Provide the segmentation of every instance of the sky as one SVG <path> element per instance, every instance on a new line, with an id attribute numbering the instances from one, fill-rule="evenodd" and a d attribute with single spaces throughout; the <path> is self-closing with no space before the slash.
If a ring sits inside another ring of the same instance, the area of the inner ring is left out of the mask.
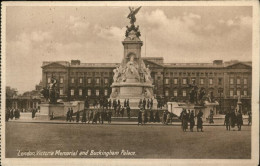
<path id="1" fill-rule="evenodd" d="M 129 25 L 129 19 L 126 18 L 129 13 L 128 6 L 116 7 L 75 7 L 62 6 L 56 7 L 40 6 L 8 6 L 6 12 L 6 85 L 16 89 L 21 93 L 34 89 L 36 84 L 40 82 L 42 75 L 42 71 L 41 66 L 43 61 L 70 61 L 73 59 L 77 59 L 84 63 L 120 63 L 123 57 L 123 49 L 122 42 L 125 37 L 126 25 Z M 223 7 L 219 6 L 188 6 L 154 7 L 144 6 L 136 16 L 137 20 L 135 24 L 139 26 L 141 33 L 140 39 L 144 42 L 142 49 L 142 56 L 151 57 L 163 57 L 165 63 L 210 63 L 215 60 L 231 61 L 229 60 L 252 61 L 252 7 L 246 6 L 238 6 L 234 7 L 230 6 Z"/>

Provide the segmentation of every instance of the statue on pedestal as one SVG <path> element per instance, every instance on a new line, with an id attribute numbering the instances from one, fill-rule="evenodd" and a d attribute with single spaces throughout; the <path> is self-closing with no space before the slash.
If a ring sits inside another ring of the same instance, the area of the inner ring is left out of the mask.
<path id="1" fill-rule="evenodd" d="M 130 24 L 133 25 L 135 23 L 136 19 L 135 15 L 137 14 L 141 7 L 141 6 L 137 8 L 136 9 L 132 7 L 129 7 L 130 12 L 128 16 L 126 17 L 130 19 Z"/>
<path id="2" fill-rule="evenodd" d="M 48 86 L 47 88 L 43 88 L 43 90 L 41 92 L 46 100 L 46 101 L 50 101 L 48 102 L 52 104 L 54 103 L 57 103 L 58 93 L 56 87 L 57 81 L 56 79 L 52 77 L 51 80 L 51 81 Z"/>
<path id="3" fill-rule="evenodd" d="M 134 55 L 130 56 L 130 60 L 126 65 L 126 78 L 134 78 L 138 80 L 139 82 L 140 80 L 140 76 L 138 70 L 138 66 L 134 60 L 134 56 L 132 56 Z"/>

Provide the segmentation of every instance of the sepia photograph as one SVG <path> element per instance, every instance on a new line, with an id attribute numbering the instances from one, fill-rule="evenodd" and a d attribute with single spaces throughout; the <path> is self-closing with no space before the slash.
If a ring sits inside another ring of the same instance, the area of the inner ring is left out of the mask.
<path id="1" fill-rule="evenodd" d="M 3 166 L 24 165 L 77 165 L 148 165 L 152 164 L 161 165 L 258 165 L 259 159 L 259 7 L 258 1 L 214 2 L 139 2 L 2 2 L 1 63 L 1 160 Z"/>

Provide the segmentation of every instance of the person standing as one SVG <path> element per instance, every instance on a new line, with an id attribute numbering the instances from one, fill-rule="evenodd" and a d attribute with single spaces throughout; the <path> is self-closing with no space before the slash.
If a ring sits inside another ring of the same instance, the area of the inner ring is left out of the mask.
<path id="1" fill-rule="evenodd" d="M 78 123 L 80 119 L 80 114 L 79 109 L 76 113 L 76 122 Z"/>
<path id="2" fill-rule="evenodd" d="M 195 122 L 194 117 L 195 119 L 194 111 L 192 110 L 189 117 L 190 127 L 190 131 L 193 132 L 193 127 L 194 129 Z"/>
<path id="3" fill-rule="evenodd" d="M 152 110 L 153 106 L 153 99 L 151 97 L 150 103 L 150 107 Z"/>
<path id="4" fill-rule="evenodd" d="M 184 132 L 185 130 L 185 133 L 188 128 L 188 120 L 189 116 L 187 112 L 186 111 L 185 109 L 182 115 L 182 128 Z"/>
<path id="5" fill-rule="evenodd" d="M 243 119 L 241 111 L 239 109 L 237 116 L 237 121 L 238 131 L 241 131 L 241 127 L 243 124 Z"/>
<path id="6" fill-rule="evenodd" d="M 104 118 L 104 110 L 102 108 L 100 111 L 100 119 L 102 124 L 103 124 Z M 99 123 L 100 123 L 100 122 L 99 121 Z"/>
<path id="7" fill-rule="evenodd" d="M 118 106 L 121 105 L 119 98 L 118 100 L 117 106 L 118 104 Z"/>
<path id="8" fill-rule="evenodd" d="M 122 107 L 121 110 L 121 115 L 123 118 L 124 115 L 125 107 Z"/>
<path id="9" fill-rule="evenodd" d="M 10 114 L 10 119 L 12 120 L 14 116 L 14 109 L 11 109 Z"/>
<path id="10" fill-rule="evenodd" d="M 141 109 L 139 109 L 138 116 L 138 127 L 140 123 L 142 126 L 142 113 Z"/>
<path id="11" fill-rule="evenodd" d="M 166 124 L 167 114 L 165 110 L 163 113 L 162 121 L 163 119 L 162 123 L 163 121 L 163 124 Z"/>
<path id="12" fill-rule="evenodd" d="M 167 115 L 166 124 L 167 126 L 170 122 L 171 117 L 170 116 L 170 112 L 167 111 Z"/>
<path id="13" fill-rule="evenodd" d="M 145 114 L 145 119 L 144 123 L 147 123 L 148 121 L 148 115 L 147 110 L 144 109 L 144 114 L 145 112 L 144 116 Z"/>
<path id="14" fill-rule="evenodd" d="M 230 132 L 230 114 L 228 110 L 225 115 L 224 125 L 226 126 L 226 130 L 229 130 Z"/>
<path id="15" fill-rule="evenodd" d="M 142 103 L 143 105 L 142 99 L 140 99 L 139 103 L 139 107 L 141 110 L 142 107 Z"/>
<path id="16" fill-rule="evenodd" d="M 89 124 L 91 120 L 93 124 L 94 113 L 93 110 L 89 110 L 88 113 L 89 115 L 88 122 Z"/>
<path id="17" fill-rule="evenodd" d="M 87 119 L 86 114 L 86 110 L 84 109 L 83 111 L 82 118 L 81 122 L 83 123 L 84 121 L 86 123 L 87 120 L 86 117 Z M 89 119 L 89 115 L 88 113 L 88 117 Z"/>
<path id="18" fill-rule="evenodd" d="M 203 131 L 203 123 L 202 116 L 203 118 L 203 113 L 200 109 L 199 112 L 197 115 L 197 130 L 198 132 L 200 128 L 201 130 L 202 133 Z"/>
<path id="19" fill-rule="evenodd" d="M 248 125 L 251 125 L 252 123 L 252 114 L 250 110 L 248 113 Z"/>
<path id="20" fill-rule="evenodd" d="M 124 106 L 126 109 L 127 105 L 127 100 L 125 98 L 124 102 Z"/>
<path id="21" fill-rule="evenodd" d="M 151 122 L 149 123 L 154 122 L 154 114 L 152 109 L 150 107 L 150 117 L 149 122 Z"/>
<path id="22" fill-rule="evenodd" d="M 74 122 L 73 113 L 73 109 L 71 107 L 70 112 L 70 123 L 72 119 L 73 123 Z"/>
<path id="23" fill-rule="evenodd" d="M 149 109 L 150 105 L 150 100 L 148 98 L 147 103 L 147 109 Z"/>
<path id="24" fill-rule="evenodd" d="M 113 101 L 113 105 L 115 114 L 116 117 L 117 109 L 117 103 L 115 98 Z"/>
<path id="25" fill-rule="evenodd" d="M 234 128 L 236 124 L 236 120 L 237 120 L 235 111 L 233 110 L 231 110 L 230 116 L 231 124 L 231 128 Z"/>
<path id="26" fill-rule="evenodd" d="M 130 118 L 130 112 L 131 110 L 128 104 L 127 106 L 126 110 L 127 108 L 127 114 L 129 120 Z"/>
<path id="27" fill-rule="evenodd" d="M 116 116 L 119 117 L 120 116 L 121 106 L 122 105 L 118 105 L 117 108 Z"/>
<path id="28" fill-rule="evenodd" d="M 142 124 L 141 122 L 142 125 L 145 124 L 146 117 L 145 116 L 145 109 L 143 109 L 142 112 Z"/>
<path id="29" fill-rule="evenodd" d="M 158 109 L 157 108 L 155 115 L 155 122 L 159 122 L 158 123 L 160 122 L 160 118 Z"/>
<path id="30" fill-rule="evenodd" d="M 129 98 L 127 101 L 127 107 L 130 107 L 129 102 Z"/>
<path id="31" fill-rule="evenodd" d="M 68 108 L 66 120 L 67 121 L 71 120 L 70 119 L 70 108 Z"/>
<path id="32" fill-rule="evenodd" d="M 112 111 L 110 110 L 108 110 L 108 123 L 111 124 L 112 115 Z"/>
<path id="33" fill-rule="evenodd" d="M 97 110 L 95 109 L 93 113 L 93 115 L 92 124 L 96 123 L 97 125 Z"/>
<path id="34" fill-rule="evenodd" d="M 211 108 L 209 118 L 209 124 L 213 123 L 214 124 L 213 116 L 214 116 L 213 110 Z"/>
<path id="35" fill-rule="evenodd" d="M 145 111 L 146 103 L 146 99 L 144 97 L 143 102 L 143 107 Z"/>
<path id="36" fill-rule="evenodd" d="M 109 109 L 111 109 L 112 103 L 111 99 L 109 99 L 108 104 Z"/>

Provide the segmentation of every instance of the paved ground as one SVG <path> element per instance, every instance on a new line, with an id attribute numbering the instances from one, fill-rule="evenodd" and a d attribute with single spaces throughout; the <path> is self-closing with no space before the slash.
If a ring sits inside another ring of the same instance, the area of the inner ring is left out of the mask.
<path id="1" fill-rule="evenodd" d="M 107 125 L 70 124 L 48 123 L 28 123 L 6 122 L 6 157 L 21 157 L 17 155 L 24 155 L 30 153 L 21 153 L 29 151 L 37 153 L 37 151 L 42 152 L 50 152 L 47 156 L 42 153 L 35 156 L 31 155 L 30 157 L 64 157 L 68 154 L 74 153 L 59 153 L 64 152 L 78 151 L 76 156 L 69 157 L 107 157 L 102 154 L 98 155 L 90 155 L 91 150 L 98 152 L 99 150 L 109 152 L 110 150 L 114 152 L 118 151 L 120 155 L 108 156 L 108 157 L 125 158 L 176 158 L 174 159 L 189 158 L 228 159 L 234 158 L 249 159 L 251 155 L 251 126 L 243 126 L 241 131 L 226 131 L 224 126 L 205 126 L 204 132 L 182 132 L 179 126 L 145 125 L 147 126 L 127 125 Z M 129 155 L 122 155 L 122 150 L 136 153 Z M 86 152 L 89 151 L 86 155 L 80 156 L 79 152 Z M 57 155 L 51 155 L 51 152 L 56 153 Z M 60 152 L 55 152 L 60 149 Z"/>

